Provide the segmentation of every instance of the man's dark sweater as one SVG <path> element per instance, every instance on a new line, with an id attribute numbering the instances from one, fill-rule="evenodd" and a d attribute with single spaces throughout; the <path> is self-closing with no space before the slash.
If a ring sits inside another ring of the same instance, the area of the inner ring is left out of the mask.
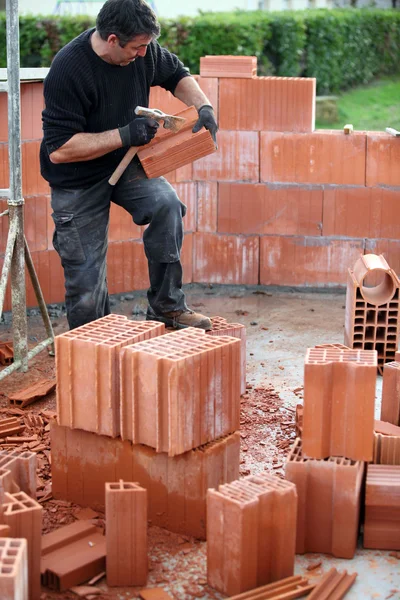
<path id="1" fill-rule="evenodd" d="M 124 67 L 107 63 L 94 52 L 91 46 L 90 37 L 95 29 L 90 29 L 71 41 L 56 55 L 44 84 L 45 109 L 42 114 L 44 135 L 40 152 L 41 174 L 52 186 L 73 189 L 89 187 L 112 173 L 128 149 L 121 148 L 93 160 L 69 163 L 53 164 L 48 155 L 62 146 L 76 133 L 99 133 L 127 125 L 135 116 L 134 110 L 138 105 L 148 107 L 150 87 L 159 85 L 173 93 L 178 82 L 189 73 L 177 57 L 154 41 L 149 45 L 145 57 L 137 57 L 135 61 Z"/>

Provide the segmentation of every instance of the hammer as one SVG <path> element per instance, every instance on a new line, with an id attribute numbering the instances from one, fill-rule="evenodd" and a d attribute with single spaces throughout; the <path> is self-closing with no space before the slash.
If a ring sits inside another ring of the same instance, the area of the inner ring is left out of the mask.
<path id="1" fill-rule="evenodd" d="M 163 121 L 163 127 L 170 130 L 175 133 L 181 129 L 185 123 L 187 119 L 180 117 L 166 114 L 158 109 L 153 109 L 137 106 L 134 111 L 136 115 L 152 118 L 158 122 Z M 131 146 L 109 179 L 109 184 L 113 186 L 117 183 L 131 161 L 136 154 L 140 147 L 138 146 Z"/>

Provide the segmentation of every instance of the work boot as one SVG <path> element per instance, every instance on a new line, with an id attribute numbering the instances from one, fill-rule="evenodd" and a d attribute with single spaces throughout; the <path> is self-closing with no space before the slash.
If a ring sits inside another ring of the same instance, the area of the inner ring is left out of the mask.
<path id="1" fill-rule="evenodd" d="M 201 314 L 188 309 L 184 311 L 181 310 L 164 313 L 160 315 L 155 313 L 151 307 L 148 307 L 146 316 L 146 320 L 151 320 L 163 322 L 168 326 L 177 329 L 183 329 L 189 327 L 195 327 L 207 330 L 212 330 L 212 325 L 211 320 L 207 317 Z"/>

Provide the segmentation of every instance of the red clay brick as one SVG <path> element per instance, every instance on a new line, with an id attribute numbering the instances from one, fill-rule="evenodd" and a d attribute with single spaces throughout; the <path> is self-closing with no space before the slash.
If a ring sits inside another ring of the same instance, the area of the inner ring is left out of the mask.
<path id="1" fill-rule="evenodd" d="M 365 185 L 366 161 L 366 135 L 360 132 L 348 136 L 337 130 L 318 130 L 313 133 L 295 133 L 261 132 L 260 145 L 260 180 L 267 182 L 285 182 L 317 184 L 356 185 Z"/>
<path id="2" fill-rule="evenodd" d="M 261 236 L 260 241 L 260 283 L 264 285 L 285 285 L 323 287 L 328 286 L 343 286 L 346 281 L 346 271 L 347 265 L 354 263 L 362 252 L 364 244 L 363 240 L 347 240 L 322 237 L 309 237 Z"/>
<path id="3" fill-rule="evenodd" d="M 28 575 L 28 566 L 27 543 L 26 539 L 12 539 L 2 538 L 0 541 L 0 597 L 4 600 L 28 600 L 29 596 Z"/>
<path id="4" fill-rule="evenodd" d="M 296 554 L 302 554 L 312 552 L 331 554 L 338 558 L 353 558 L 357 545 L 361 496 L 361 489 L 364 471 L 364 463 L 344 458 L 330 457 L 326 460 L 309 459 L 303 456 L 301 440 L 297 439 L 287 459 L 285 470 L 285 478 L 296 485 L 298 497 L 296 545 Z"/>
<path id="5" fill-rule="evenodd" d="M 32 259 L 41 288 L 46 303 L 55 303 L 64 301 L 65 296 L 64 277 L 59 256 L 54 249 L 49 251 L 35 252 L 32 253 Z M 30 281 L 28 273 L 26 276 L 27 285 L 26 289 L 27 293 L 27 306 L 37 306 L 36 296 Z"/>
<path id="6" fill-rule="evenodd" d="M 112 202 L 110 208 L 109 235 L 109 242 L 119 241 L 136 240 L 141 239 L 142 235 L 142 228 L 134 223 L 130 214 L 123 208 Z"/>
<path id="7" fill-rule="evenodd" d="M 400 237 L 400 191 L 378 188 L 355 187 L 357 188 L 333 188 L 324 190 L 322 236 L 334 236 L 382 238 L 390 238 L 395 239 Z"/>
<path id="8" fill-rule="evenodd" d="M 52 491 L 55 498 L 69 501 L 103 511 L 105 500 L 105 483 L 123 479 L 137 482 L 149 491 L 148 517 L 154 525 L 182 534 L 205 539 L 206 509 L 206 489 L 237 479 L 239 475 L 239 462 L 240 436 L 239 432 L 178 456 L 169 458 L 165 453 L 159 454 L 152 449 L 142 445 L 133 445 L 129 442 L 65 427 L 52 423 L 51 431 L 52 463 Z M 177 481 L 177 473 L 181 473 L 181 479 Z"/>
<path id="9" fill-rule="evenodd" d="M 303 189 L 299 187 L 282 187 L 268 186 L 264 184 L 252 184 L 220 183 L 219 187 L 218 206 L 218 231 L 224 233 L 306 235 L 321 235 L 323 190 Z"/>
<path id="10" fill-rule="evenodd" d="M 259 182 L 259 135 L 257 132 L 231 131 L 221 131 L 218 132 L 218 152 L 196 161 L 193 167 L 193 174 L 194 180 L 201 181 L 232 181 L 255 182 Z"/>
<path id="11" fill-rule="evenodd" d="M 371 548 L 383 550 L 400 550 L 400 465 L 373 465 L 369 464 L 367 469 L 365 507 L 364 538 L 363 544 L 365 548 Z"/>
<path id="12" fill-rule="evenodd" d="M 400 427 L 400 362 L 391 362 L 385 364 L 383 370 L 382 400 L 380 417 L 382 421 L 386 421 Z"/>
<path id="13" fill-rule="evenodd" d="M 43 135 L 42 126 L 42 112 L 44 108 L 43 82 L 26 82 L 21 84 L 21 95 L 20 99 L 21 105 L 21 137 L 22 141 L 38 139 L 42 140 Z"/>
<path id="14" fill-rule="evenodd" d="M 231 337 L 212 337 L 204 335 L 204 331 L 190 328 L 126 347 L 121 350 L 120 359 L 121 388 L 120 393 L 121 437 L 137 444 L 144 444 L 153 448 L 158 452 L 167 452 L 170 457 L 180 454 L 240 429 L 240 380 L 241 346 L 239 341 Z"/>
<path id="15" fill-rule="evenodd" d="M 186 183 L 174 183 L 173 186 L 176 191 L 179 198 L 187 207 L 187 211 L 185 216 L 183 220 L 185 232 L 191 232 L 196 231 L 196 216 L 197 194 L 197 188 L 195 182 L 190 182 Z"/>
<path id="16" fill-rule="evenodd" d="M 8 144 L 0 144 L 0 188 L 5 189 L 9 188 L 9 165 L 8 148 Z M 5 96 L 1 93 L 0 93 L 0 98 Z"/>
<path id="17" fill-rule="evenodd" d="M 377 352 L 373 350 L 343 350 L 335 348 L 309 348 L 306 353 L 304 377 L 304 410 L 302 439 L 304 456 L 321 459 L 333 456 L 344 456 L 352 460 L 371 461 L 373 456 L 374 410 L 377 361 Z"/>
<path id="18" fill-rule="evenodd" d="M 394 360 L 398 342 L 400 280 L 389 266 L 384 257 L 371 254 L 365 254 L 356 261 L 354 268 L 348 270 L 345 322 L 345 344 L 351 347 L 359 349 L 376 349 L 378 354 L 378 368 L 381 373 L 385 362 Z M 379 277 L 377 281 L 373 279 L 377 273 Z"/>
<path id="19" fill-rule="evenodd" d="M 393 435 L 383 435 L 383 434 L 374 432 L 374 449 L 373 464 L 400 465 L 400 435 L 397 436 Z"/>
<path id="20" fill-rule="evenodd" d="M 315 105 L 316 83 L 315 78 L 275 77 L 259 77 L 251 79 L 226 79 L 222 76 L 219 82 L 220 128 L 227 130 L 297 132 L 310 132 L 314 130 L 315 124 Z"/>
<path id="21" fill-rule="evenodd" d="M 215 182 L 197 182 L 197 231 L 206 232 L 216 232 L 217 228 L 217 220 L 218 184 Z"/>
<path id="22" fill-rule="evenodd" d="M 4 451 L 0 452 L 0 468 L 3 472 L 8 470 L 11 474 L 14 485 L 8 489 L 3 489 L 3 493 L 9 491 L 7 492 L 13 493 L 17 491 L 23 491 L 32 498 L 36 499 L 36 482 L 37 459 L 36 454 L 28 451 L 22 452 L 18 450 L 14 450 L 10 452 Z M 17 489 L 14 489 L 16 484 Z"/>
<path id="23" fill-rule="evenodd" d="M 133 240 L 132 241 L 116 242 L 110 243 L 108 249 L 107 261 L 108 283 L 109 294 L 113 294 L 147 288 L 149 286 L 148 265 L 145 255 L 142 241 Z"/>
<path id="24" fill-rule="evenodd" d="M 57 412 L 60 425 L 83 429 L 114 437 L 119 435 L 119 352 L 123 346 L 161 335 L 164 331 L 164 323 L 130 321 L 124 316 L 109 315 L 103 318 L 55 337 L 57 388 Z"/>
<path id="25" fill-rule="evenodd" d="M 244 394 L 246 390 L 246 329 L 243 324 L 235 323 L 228 323 L 226 319 L 219 316 L 211 317 L 212 329 L 206 333 L 209 335 L 216 336 L 231 336 L 241 340 L 241 394 Z"/>
<path id="26" fill-rule="evenodd" d="M 106 566 L 107 586 L 141 586 L 146 584 L 148 571 L 147 542 L 147 490 L 134 483 L 121 481 L 114 483 L 105 483 L 105 492 L 106 542 L 107 559 Z"/>
<path id="27" fill-rule="evenodd" d="M 22 189 L 24 196 L 28 196 L 45 194 L 49 194 L 50 190 L 48 182 L 43 179 L 40 173 L 39 153 L 41 141 L 35 141 L 23 142 L 21 147 L 22 161 Z"/>
<path id="28" fill-rule="evenodd" d="M 221 592 L 230 596 L 293 575 L 295 555 L 295 548 L 297 497 L 296 489 L 294 485 L 273 475 L 262 474 L 249 476 L 216 489 L 209 489 L 207 493 L 207 576 L 209 585 Z"/>
<path id="29" fill-rule="evenodd" d="M 336 568 L 332 567 L 329 571 L 325 573 L 314 588 L 314 589 L 308 597 L 308 600 L 338 600 L 343 598 L 354 583 L 358 573 L 348 574 L 346 570 L 339 572 Z"/>
<path id="30" fill-rule="evenodd" d="M 184 103 L 170 93 L 170 92 L 159 86 L 150 87 L 149 106 L 150 108 L 159 109 L 167 114 L 174 115 L 186 109 L 187 107 Z"/>
<path id="31" fill-rule="evenodd" d="M 39 600 L 41 595 L 40 572 L 41 537 L 42 525 L 42 514 L 43 510 L 42 506 L 23 492 L 19 492 L 15 494 L 5 494 L 6 498 L 2 508 L 2 518 L 4 523 L 10 527 L 10 537 L 23 538 L 27 540 L 28 569 L 29 591 L 29 600 Z"/>
<path id="32" fill-rule="evenodd" d="M 50 205 L 50 195 L 41 195 L 37 196 L 25 197 L 24 217 L 25 215 L 25 233 L 30 251 L 32 252 L 39 251 L 43 251 L 48 249 L 48 234 L 47 230 L 48 216 L 48 212 L 51 212 Z"/>
<path id="33" fill-rule="evenodd" d="M 186 233 L 184 236 L 182 249 L 181 254 L 181 261 L 183 269 L 183 284 L 193 283 L 193 233 Z"/>
<path id="34" fill-rule="evenodd" d="M 400 147 L 399 140 L 389 134 L 382 132 L 367 132 L 366 178 L 366 186 L 384 185 L 391 186 L 400 186 L 400 171 L 399 167 L 400 161 Z"/>
<path id="35" fill-rule="evenodd" d="M 252 285 L 258 283 L 259 255 L 259 236 L 246 236 L 226 235 L 207 233 L 196 233 L 194 237 L 194 268 L 193 281 L 207 283 L 211 282 L 225 284 L 239 284 Z"/>
<path id="36" fill-rule="evenodd" d="M 378 255 L 383 255 L 387 262 L 388 262 L 395 273 L 400 273 L 400 241 L 397 239 L 366 239 L 365 244 L 365 254 L 372 253 Z"/>
<path id="37" fill-rule="evenodd" d="M 200 73 L 201 77 L 230 77 L 251 78 L 256 76 L 257 72 L 257 56 L 242 56 L 220 55 L 208 55 L 200 58 Z"/>
<path id="38" fill-rule="evenodd" d="M 0 95 L 0 142 L 8 143 L 8 94 L 1 92 Z M 0 183 L 0 187 L 3 187 Z"/>

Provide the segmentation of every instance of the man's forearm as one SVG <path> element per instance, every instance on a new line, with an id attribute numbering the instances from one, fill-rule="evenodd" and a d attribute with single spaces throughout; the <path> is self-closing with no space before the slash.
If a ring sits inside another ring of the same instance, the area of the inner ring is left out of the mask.
<path id="1" fill-rule="evenodd" d="M 114 150 L 122 147 L 122 142 L 118 129 L 98 133 L 79 133 L 70 138 L 65 144 L 55 151 L 50 154 L 50 160 L 54 163 L 64 163 L 88 161 L 104 155 Z"/>
<path id="2" fill-rule="evenodd" d="M 188 106 L 194 105 L 197 110 L 204 105 L 211 105 L 210 101 L 201 89 L 197 82 L 193 77 L 189 76 L 190 77 L 185 77 L 179 81 L 175 89 L 174 94 L 177 98 L 183 102 Z"/>

